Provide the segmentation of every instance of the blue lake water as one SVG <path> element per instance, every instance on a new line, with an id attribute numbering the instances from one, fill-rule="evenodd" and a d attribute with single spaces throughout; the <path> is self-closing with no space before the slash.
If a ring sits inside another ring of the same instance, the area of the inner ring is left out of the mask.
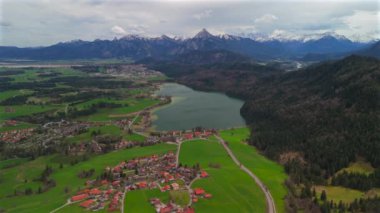
<path id="1" fill-rule="evenodd" d="M 187 130 L 199 126 L 207 128 L 216 128 L 220 129 L 243 126 L 246 124 L 240 114 L 240 109 L 244 103 L 241 100 L 229 97 L 225 94 L 210 92 L 205 92 L 197 91 L 183 85 L 172 83 L 164 83 L 156 93 L 158 95 L 166 95 L 172 97 L 172 103 L 164 106 L 154 111 L 153 114 L 156 119 L 153 122 L 154 128 L 160 131 L 175 130 Z"/>

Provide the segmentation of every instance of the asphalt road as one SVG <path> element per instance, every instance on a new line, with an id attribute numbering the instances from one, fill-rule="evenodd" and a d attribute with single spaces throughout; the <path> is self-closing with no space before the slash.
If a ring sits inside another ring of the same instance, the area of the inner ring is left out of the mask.
<path id="1" fill-rule="evenodd" d="M 215 136 L 223 146 L 229 155 L 236 164 L 245 172 L 250 176 L 251 176 L 256 183 L 261 189 L 264 193 L 266 198 L 267 210 L 268 213 L 276 213 L 276 210 L 273 198 L 272 197 L 270 192 L 261 180 L 248 169 L 242 164 L 240 162 L 235 156 L 226 143 L 220 136 L 216 135 Z"/>

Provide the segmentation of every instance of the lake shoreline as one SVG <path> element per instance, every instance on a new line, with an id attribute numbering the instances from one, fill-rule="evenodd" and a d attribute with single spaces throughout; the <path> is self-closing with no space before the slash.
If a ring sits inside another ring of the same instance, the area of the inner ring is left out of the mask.
<path id="1" fill-rule="evenodd" d="M 151 111 L 152 117 L 152 130 L 160 131 L 179 130 L 191 129 L 197 127 L 223 129 L 240 127 L 246 125 L 244 118 L 240 114 L 240 109 L 244 103 L 244 101 L 235 97 L 231 97 L 225 94 L 218 92 L 211 92 L 199 91 L 186 86 L 186 85 L 171 82 L 161 84 L 155 94 L 158 95 L 169 96 L 173 99 L 171 103 L 157 108 Z"/>

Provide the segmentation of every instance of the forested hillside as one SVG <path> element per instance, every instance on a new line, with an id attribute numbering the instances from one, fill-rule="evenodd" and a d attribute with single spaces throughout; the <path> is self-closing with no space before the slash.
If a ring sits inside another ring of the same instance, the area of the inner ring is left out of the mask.
<path id="1" fill-rule="evenodd" d="M 380 116 L 379 112 L 380 94 L 380 61 L 375 59 L 356 56 L 351 56 L 340 61 L 317 65 L 301 71 L 288 73 L 264 80 L 256 84 L 252 87 L 249 99 L 244 105 L 241 111 L 243 115 L 252 127 L 251 144 L 256 146 L 271 158 L 279 160 L 290 153 L 302 163 L 290 165 L 302 167 L 296 174 L 299 178 L 319 182 L 330 176 L 340 169 L 347 166 L 349 162 L 355 161 L 356 156 L 362 156 L 376 167 L 380 167 Z"/>

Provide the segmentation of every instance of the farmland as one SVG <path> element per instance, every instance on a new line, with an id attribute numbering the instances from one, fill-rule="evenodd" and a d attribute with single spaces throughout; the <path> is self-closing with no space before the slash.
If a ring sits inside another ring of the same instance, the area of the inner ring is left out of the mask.
<path id="1" fill-rule="evenodd" d="M 104 155 L 96 156 L 86 161 L 81 162 L 75 165 L 70 165 L 64 164 L 63 168 L 59 168 L 60 163 L 51 161 L 54 156 L 42 157 L 37 159 L 12 168 L 2 170 L 1 175 L 2 185 L 0 202 L 0 206 L 8 210 L 8 212 L 48 212 L 64 204 L 66 200 L 72 193 L 76 192 L 77 188 L 83 186 L 84 180 L 77 177 L 77 175 L 81 170 L 95 169 L 97 175 L 101 173 L 107 165 L 115 165 L 121 161 L 130 159 L 136 157 L 163 153 L 176 148 L 172 145 L 164 144 L 160 145 L 138 148 L 128 149 L 110 153 Z M 57 186 L 44 193 L 27 196 L 4 197 L 7 195 L 12 195 L 15 189 L 23 189 L 27 187 L 31 187 L 33 191 L 37 190 L 40 184 L 37 182 L 33 182 L 33 179 L 38 177 L 39 175 L 44 169 L 46 165 L 53 167 L 53 172 L 51 176 L 57 182 Z M 65 194 L 65 187 L 69 187 L 69 192 Z M 28 183 L 24 183 L 26 179 Z"/>
<path id="2" fill-rule="evenodd" d="M 56 212 L 88 212 L 93 209 L 102 212 L 112 209 L 110 196 L 106 195 L 106 190 L 114 190 L 112 199 L 117 198 L 114 210 L 125 210 L 125 212 L 155 212 L 150 199 L 159 199 L 160 205 L 167 206 L 172 202 L 176 209 L 185 209 L 189 203 L 198 212 L 232 211 L 247 212 L 262 212 L 266 210 L 265 196 L 253 179 L 236 165 L 213 135 L 218 133 L 215 129 L 198 128 L 181 131 L 164 131 L 158 132 L 151 128 L 151 112 L 154 108 L 171 102 L 171 97 L 152 95 L 162 81 L 167 78 L 161 74 L 136 65 L 98 65 L 100 66 L 35 68 L 0 68 L 0 75 L 6 83 L 0 86 L 5 91 L 0 94 L 0 132 L 1 136 L 0 169 L 0 211 L 4 209 L 8 212 L 48 212 L 63 206 Z M 243 141 L 249 135 L 246 127 L 234 130 L 223 130 L 219 133 L 227 142 L 239 160 L 260 178 L 267 185 L 273 196 L 280 213 L 284 208 L 285 188 L 282 184 L 286 177 L 283 172 L 282 167 L 263 157 L 252 147 L 248 147 Z M 168 153 L 177 149 L 172 143 L 181 146 L 178 166 L 176 156 L 171 152 L 172 161 L 167 164 L 151 163 L 142 168 L 132 167 L 110 176 L 109 170 L 122 162 L 135 161 L 135 157 L 150 159 L 151 155 Z M 139 178 L 145 178 L 146 171 L 154 172 L 153 177 L 159 177 L 163 170 L 181 176 L 153 188 L 138 190 L 129 188 L 138 184 Z M 102 192 L 88 200 L 95 203 L 88 207 L 80 207 L 78 203 L 70 203 L 72 196 L 94 187 L 101 187 Z M 106 177 L 105 182 L 124 181 L 118 186 L 97 184 Z M 195 194 L 196 188 L 203 189 L 207 192 L 200 195 Z M 206 177 L 199 178 L 202 172 L 206 172 Z M 119 198 L 125 193 L 124 202 Z M 130 182 L 133 177 L 136 182 Z M 169 186 L 168 190 L 161 189 Z"/>
<path id="3" fill-rule="evenodd" d="M 249 169 L 264 182 L 270 191 L 275 201 L 276 207 L 278 212 L 285 212 L 285 201 L 284 199 L 287 193 L 286 187 L 284 186 L 284 182 L 287 177 L 282 167 L 276 163 L 270 160 L 259 154 L 255 147 L 247 145 L 245 142 L 249 135 L 249 131 L 248 128 L 237 128 L 239 129 L 224 130 L 220 131 L 220 134 L 223 139 L 228 142 L 229 147 L 234 153 L 237 158 Z"/>
<path id="4" fill-rule="evenodd" d="M 199 140 L 186 142 L 181 146 L 180 163 L 185 165 L 192 166 L 199 163 L 201 168 L 205 170 L 210 174 L 209 178 L 196 181 L 191 188 L 202 187 L 209 193 L 213 194 L 213 198 L 209 200 L 201 200 L 194 205 L 195 211 L 206 212 L 230 212 L 234 211 L 243 212 L 265 212 L 265 201 L 263 193 L 255 183 L 249 176 L 239 169 L 228 156 L 226 152 L 218 142 L 212 141 Z"/>

